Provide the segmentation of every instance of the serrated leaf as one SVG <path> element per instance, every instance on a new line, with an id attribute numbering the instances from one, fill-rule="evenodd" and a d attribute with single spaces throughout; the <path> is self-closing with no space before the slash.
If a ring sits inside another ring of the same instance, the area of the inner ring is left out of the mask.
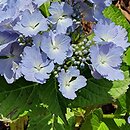
<path id="1" fill-rule="evenodd" d="M 110 89 L 108 93 L 115 99 L 119 98 L 121 95 L 125 94 L 125 93 L 129 87 L 128 85 L 130 84 L 130 80 L 129 73 L 127 70 L 126 72 L 124 72 L 125 79 L 123 80 L 114 81 L 113 84 L 112 88 Z"/>
<path id="2" fill-rule="evenodd" d="M 122 127 L 120 126 L 125 125 L 126 122 L 125 119 L 121 119 L 115 118 L 114 120 L 118 127 Z"/>
<path id="3" fill-rule="evenodd" d="M 47 105 L 49 110 L 50 110 L 51 113 L 56 114 L 56 115 L 61 117 L 64 121 L 65 122 L 66 122 L 65 113 L 66 109 L 63 102 L 61 100 L 59 96 L 58 97 L 58 93 L 57 88 L 58 90 L 57 82 L 55 78 L 55 77 L 52 76 L 48 81 L 47 83 L 43 85 L 38 89 L 38 93 L 40 98 L 43 103 Z"/>
<path id="4" fill-rule="evenodd" d="M 34 106 L 39 102 L 39 99 L 35 97 L 37 97 L 37 84 L 28 82 L 23 79 L 19 80 L 16 82 L 10 85 L 6 83 L 4 79 L 1 76 L 0 79 L 1 84 L 0 91 L 0 112 L 3 116 L 8 118 L 15 119 L 26 110 L 28 110 Z"/>
<path id="5" fill-rule="evenodd" d="M 103 11 L 103 13 L 105 17 L 110 19 L 111 21 L 116 22 L 114 23 L 123 27 L 127 30 L 128 34 L 128 40 L 130 43 L 130 25 L 128 21 L 127 21 L 125 17 L 118 8 L 113 5 L 112 5 L 108 7 Z"/>
<path id="6" fill-rule="evenodd" d="M 96 80 L 94 79 L 88 79 L 88 83 L 86 87 L 82 88 L 78 93 L 78 97 L 72 102 L 72 106 L 75 107 L 82 107 L 93 106 L 97 106 L 102 104 L 106 104 L 111 102 L 114 100 L 112 99 L 117 99 L 118 98 L 127 91 L 129 83 L 130 83 L 129 73 L 126 70 L 125 75 L 125 79 L 120 81 L 116 81 L 112 82 L 105 79 Z"/>
<path id="7" fill-rule="evenodd" d="M 123 58 L 124 62 L 129 66 L 130 66 L 130 48 L 128 48 L 128 49 L 125 53 L 124 57 Z"/>
<path id="8" fill-rule="evenodd" d="M 112 100 L 112 98 L 109 93 L 108 93 L 112 86 L 112 82 L 109 81 L 104 79 L 97 80 L 93 79 L 88 79 L 88 81 L 86 82 L 88 82 L 86 87 L 82 88 L 78 93 L 78 97 L 72 102 L 72 106 L 75 107 L 81 107 L 94 106 L 92 105 L 96 106 L 101 104 L 105 104 L 111 102 Z"/>
<path id="9" fill-rule="evenodd" d="M 19 80 L 13 84 L 11 86 L 6 83 L 4 79 L 0 77 L 1 85 L 3 87 L 0 87 L 0 112 L 3 116 L 8 118 L 15 119 L 21 114 L 25 111 L 28 111 L 29 109 L 33 110 L 35 106 L 41 104 L 39 103 L 43 103 L 48 106 L 49 107 L 47 107 L 51 114 L 56 114 L 56 116 L 60 116 L 66 123 L 65 113 L 65 109 L 66 109 L 63 104 L 60 100 L 58 96 L 58 94 L 56 80 L 54 82 L 54 78 L 50 78 L 47 82 L 46 84 L 40 85 L 36 83 L 28 82 L 23 79 Z M 63 112 L 64 109 L 64 114 Z"/>

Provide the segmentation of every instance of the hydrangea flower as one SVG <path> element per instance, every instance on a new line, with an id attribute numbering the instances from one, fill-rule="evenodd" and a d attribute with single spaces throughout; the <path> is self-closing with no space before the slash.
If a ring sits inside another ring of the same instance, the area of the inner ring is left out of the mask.
<path id="1" fill-rule="evenodd" d="M 102 13 L 102 12 L 105 8 L 106 7 L 111 5 L 112 4 L 112 0 L 89 0 L 90 2 L 94 4 L 94 16 L 92 16 L 96 19 L 95 20 L 99 21 L 97 20 L 104 19 L 104 17 Z"/>
<path id="2" fill-rule="evenodd" d="M 115 44 L 111 43 L 103 43 L 103 45 L 101 45 L 91 46 L 90 50 L 90 54 L 92 65 L 95 71 L 96 71 L 103 77 L 109 80 L 113 80 L 111 81 L 118 80 L 123 80 L 124 78 L 124 76 L 122 72 L 119 68 L 121 63 L 122 62 L 121 57 L 123 53 L 123 49 L 121 47 L 117 47 Z"/>
<path id="3" fill-rule="evenodd" d="M 86 86 L 87 83 L 85 82 L 87 81 L 85 77 L 81 75 L 80 74 L 79 70 L 75 67 L 71 66 L 73 67 L 70 67 L 65 73 L 65 71 L 63 68 L 59 74 L 58 78 L 59 86 L 60 87 L 59 90 L 62 94 L 63 96 L 69 99 L 73 99 L 77 96 L 75 92 L 76 91 L 81 88 Z M 71 79 L 76 78 L 73 80 Z"/>
<path id="4" fill-rule="evenodd" d="M 29 81 L 31 81 L 43 84 L 44 83 L 46 82 L 46 78 L 47 80 L 50 76 L 50 73 L 53 71 L 54 67 L 53 61 L 52 63 L 51 61 L 47 59 L 47 57 L 45 53 L 40 53 L 40 49 L 34 46 L 30 47 L 29 48 L 28 46 L 24 48 L 23 57 L 22 55 L 22 59 L 21 63 L 22 62 L 21 66 L 22 74 L 23 74 L 25 79 Z"/>
<path id="5" fill-rule="evenodd" d="M 43 35 L 39 34 L 35 35 L 33 38 L 32 36 L 33 42 L 33 43 L 35 46 L 36 47 L 40 47 L 41 46 L 42 38 L 43 40 Z"/>
<path id="6" fill-rule="evenodd" d="M 36 10 L 32 13 L 29 12 L 29 10 L 27 10 L 22 13 L 22 18 L 20 22 L 17 22 L 17 23 L 14 27 L 13 29 L 18 31 L 26 36 L 31 36 L 35 35 L 40 31 L 46 31 L 48 28 L 46 19 L 44 17 L 40 12 L 41 11 Z"/>
<path id="7" fill-rule="evenodd" d="M 84 20 L 88 21 L 95 22 L 95 19 L 93 18 L 94 12 L 93 8 L 89 6 L 89 5 L 84 2 L 81 2 L 79 3 L 80 7 L 79 11 L 80 11 L 82 15 L 83 13 Z"/>
<path id="8" fill-rule="evenodd" d="M 10 44 L 6 47 L 0 52 L 0 57 L 6 57 L 4 58 L 0 58 L 0 73 L 3 77 L 4 75 L 4 77 L 8 83 L 13 83 L 14 81 L 22 76 L 20 69 L 19 62 L 20 64 L 21 59 L 20 54 L 21 54 L 23 50 L 23 46 L 19 46 L 19 44 L 17 43 L 13 43 L 11 44 Z"/>
<path id="9" fill-rule="evenodd" d="M 128 41 L 127 35 L 127 31 L 125 29 L 118 25 L 115 25 L 115 23 L 108 21 L 110 22 L 108 22 L 101 20 L 96 24 L 96 25 L 94 29 L 94 31 L 95 35 L 93 39 L 97 44 L 101 42 L 104 43 L 106 43 L 101 41 L 112 42 L 118 46 L 122 47 L 125 50 L 129 45 L 127 41 Z"/>
<path id="10" fill-rule="evenodd" d="M 1 15 L 0 20 L 0 24 L 3 22 L 5 22 L 6 25 L 6 20 L 10 21 L 7 23 L 11 22 L 10 23 L 14 20 L 15 11 L 12 7 L 11 9 L 7 9 L 6 11 L 0 9 L 0 17 Z"/>
<path id="11" fill-rule="evenodd" d="M 0 31 L 0 51 L 8 45 L 16 41 L 19 35 L 17 33 L 9 31 Z"/>
<path id="12" fill-rule="evenodd" d="M 56 28 L 56 32 L 59 33 L 66 33 L 68 27 L 72 26 L 72 22 L 73 23 L 71 18 L 70 18 L 73 12 L 73 10 L 71 6 L 66 3 L 62 2 L 61 1 L 61 5 L 59 2 L 53 2 L 50 7 L 49 10 L 49 11 L 52 16 L 49 17 L 49 19 L 52 23 L 53 24 L 57 24 Z"/>
<path id="13" fill-rule="evenodd" d="M 54 60 L 54 63 L 63 64 L 63 62 L 67 57 L 68 54 L 72 55 L 69 52 L 71 48 L 70 47 L 70 41 L 71 41 L 70 37 L 63 34 L 55 34 L 51 32 L 50 31 L 50 35 L 46 36 L 48 35 L 44 35 L 42 39 L 41 46 L 42 51 L 45 52 L 50 59 Z"/>
<path id="14" fill-rule="evenodd" d="M 42 5 L 44 3 L 50 0 L 33 0 L 33 1 L 37 6 L 38 4 L 38 7 Z"/>
<path id="15" fill-rule="evenodd" d="M 8 0 L 7 5 L 7 7 L 6 9 L 10 8 L 8 9 L 12 9 L 11 8 L 15 9 L 17 15 L 18 14 L 19 16 L 20 13 L 26 10 L 30 10 L 28 11 L 33 12 L 34 11 L 34 7 L 32 1 L 33 0 Z"/>

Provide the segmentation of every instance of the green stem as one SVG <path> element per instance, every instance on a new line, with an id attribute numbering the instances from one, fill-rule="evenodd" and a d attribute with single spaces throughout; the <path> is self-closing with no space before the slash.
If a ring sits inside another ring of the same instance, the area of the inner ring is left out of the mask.
<path id="1" fill-rule="evenodd" d="M 122 118 L 127 114 L 103 114 L 103 118 Z"/>

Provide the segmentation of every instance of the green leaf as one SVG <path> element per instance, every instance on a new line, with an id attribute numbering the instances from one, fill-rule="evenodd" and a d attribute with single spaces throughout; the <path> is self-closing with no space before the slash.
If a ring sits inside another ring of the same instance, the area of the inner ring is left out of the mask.
<path id="1" fill-rule="evenodd" d="M 57 82 L 55 78 L 55 77 L 52 76 L 48 81 L 47 83 L 42 85 L 38 90 L 38 93 L 40 98 L 42 102 L 43 103 L 47 105 L 50 112 L 57 115 L 58 116 L 60 116 L 64 121 L 65 123 L 66 121 L 65 116 L 66 108 L 60 97 L 58 96 L 58 92 L 60 91 L 57 91 L 58 87 L 57 89 L 58 85 L 57 87 Z"/>
<path id="2" fill-rule="evenodd" d="M 101 109 L 98 109 L 96 110 L 91 114 L 85 117 L 85 120 L 83 124 L 82 125 L 80 130 L 87 130 L 85 129 L 90 130 L 109 130 L 108 126 L 103 122 L 102 121 L 103 115 L 102 117 L 103 114 Z"/>
<path id="3" fill-rule="evenodd" d="M 125 94 L 120 97 L 119 97 L 117 102 L 118 104 L 117 103 L 118 107 L 116 111 L 116 114 L 119 114 L 130 113 L 130 99 L 129 101 L 130 95 L 130 87 Z"/>
<path id="4" fill-rule="evenodd" d="M 125 53 L 124 57 L 123 58 L 124 62 L 129 66 L 130 66 L 130 48 L 128 48 L 128 49 Z"/>
<path id="5" fill-rule="evenodd" d="M 66 110 L 66 108 L 61 99 L 58 95 L 56 80 L 55 78 L 51 78 L 45 83 L 47 84 L 40 85 L 36 83 L 28 82 L 23 79 L 19 80 L 13 84 L 11 86 L 6 83 L 4 79 L 0 77 L 1 86 L 0 89 L 0 112 L 3 116 L 8 118 L 15 119 L 21 114 L 25 111 L 32 110 L 34 109 L 36 105 L 42 104 L 46 105 L 51 114 L 55 114 L 56 116 L 60 116 L 63 120 L 63 121 L 67 123 L 65 116 Z"/>
<path id="6" fill-rule="evenodd" d="M 127 90 L 129 87 L 128 85 L 130 84 L 129 72 L 127 71 L 125 72 L 124 73 L 125 79 L 123 80 L 118 81 L 120 80 L 116 81 L 114 81 L 113 84 L 112 88 L 110 89 L 108 93 L 115 99 L 119 98 L 121 95 L 125 94 Z"/>
<path id="7" fill-rule="evenodd" d="M 110 6 L 103 11 L 103 13 L 105 17 L 110 19 L 111 21 L 116 22 L 114 23 L 123 27 L 127 30 L 128 34 L 128 38 L 129 40 L 128 41 L 130 42 L 130 25 L 128 21 L 127 21 L 125 17 L 118 8 L 113 5 Z"/>
<path id="8" fill-rule="evenodd" d="M 109 129 L 110 130 L 119 130 L 119 128 L 115 122 L 114 119 L 109 118 L 105 118 L 101 120 L 106 124 Z"/>
<path id="9" fill-rule="evenodd" d="M 114 120 L 118 127 L 122 127 L 120 126 L 125 125 L 126 122 L 125 119 L 121 119 L 115 118 Z"/>
<path id="10" fill-rule="evenodd" d="M 127 112 L 130 113 L 130 88 L 129 88 L 126 94 L 126 104 Z"/>
<path id="11" fill-rule="evenodd" d="M 86 87 L 82 88 L 78 93 L 78 97 L 73 101 L 72 102 L 72 107 L 83 107 L 94 106 L 98 106 L 102 104 L 106 104 L 112 102 L 114 98 L 115 99 L 117 99 L 118 98 L 127 91 L 129 83 L 130 83 L 129 73 L 126 70 L 125 75 L 125 79 L 120 81 L 116 81 L 112 82 L 105 79 L 96 80 L 94 79 L 88 79 L 88 83 Z"/>
<path id="12" fill-rule="evenodd" d="M 74 127 L 74 119 L 72 119 L 74 115 L 71 113 L 73 112 L 67 111 L 66 116 L 67 114 L 67 119 L 69 123 L 69 126 L 68 124 L 66 125 L 60 117 L 58 117 L 54 114 L 50 113 L 50 111 L 48 110 L 46 105 L 41 105 L 36 107 L 35 106 L 35 110 L 34 108 L 30 113 L 29 111 L 29 119 L 30 117 L 29 123 L 28 130 L 72 130 Z"/>
<path id="13" fill-rule="evenodd" d="M 103 122 L 102 122 L 99 127 L 98 130 L 109 130 L 109 129 L 105 123 Z"/>
<path id="14" fill-rule="evenodd" d="M 85 130 L 87 127 L 87 130 L 98 130 L 98 129 L 100 126 L 102 116 L 102 112 L 99 108 L 98 110 L 96 110 L 92 113 L 86 116 L 85 119 L 85 120 L 81 127 L 81 130 Z"/>
<path id="15" fill-rule="evenodd" d="M 25 111 L 28 110 L 34 106 L 39 103 L 39 98 L 35 98 L 38 96 L 37 93 L 37 84 L 32 83 L 28 82 L 23 79 L 21 79 L 14 83 L 10 85 L 6 83 L 6 82 L 1 76 L 0 78 L 1 85 L 0 90 L 0 112 L 3 116 L 8 118 L 15 119 L 21 114 Z"/>
<path id="16" fill-rule="evenodd" d="M 88 79 L 87 84 L 87 86 L 83 88 L 80 91 L 79 89 L 78 96 L 72 103 L 72 106 L 75 107 L 83 107 L 94 106 L 92 105 L 96 106 L 101 104 L 105 104 L 111 102 L 112 100 L 112 98 L 109 93 L 108 93 L 112 86 L 112 82 L 107 81 L 109 80 L 102 79 L 98 80 L 92 79 Z"/>
<path id="17" fill-rule="evenodd" d="M 45 2 L 45 3 L 41 5 L 39 9 L 40 9 L 41 13 L 46 17 L 48 17 L 50 15 L 49 10 L 48 10 L 50 6 L 50 2 Z"/>
<path id="18" fill-rule="evenodd" d="M 42 106 L 37 106 L 33 108 L 33 109 L 29 114 L 29 119 L 30 117 L 28 129 L 26 130 L 50 130 L 51 128 L 51 124 L 48 122 L 52 119 L 52 115 L 48 110 L 48 109 Z"/>

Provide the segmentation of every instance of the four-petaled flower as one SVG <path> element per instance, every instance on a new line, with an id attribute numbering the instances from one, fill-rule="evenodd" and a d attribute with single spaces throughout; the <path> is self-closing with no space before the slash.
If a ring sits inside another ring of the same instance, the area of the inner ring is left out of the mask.
<path id="1" fill-rule="evenodd" d="M 70 37 L 63 34 L 55 34 L 51 32 L 50 31 L 50 35 L 43 35 L 43 38 L 41 44 L 41 48 L 43 52 L 45 52 L 50 59 L 54 60 L 54 63 L 63 64 L 63 62 L 67 57 L 68 52 L 70 49 L 70 41 L 71 41 Z"/>
<path id="2" fill-rule="evenodd" d="M 59 33 L 66 33 L 68 27 L 72 26 L 72 22 L 73 24 L 71 17 L 69 17 L 73 14 L 73 10 L 71 6 L 66 3 L 62 2 L 61 1 L 61 5 L 59 2 L 53 2 L 50 7 L 49 10 L 49 11 L 52 16 L 49 17 L 50 22 L 52 22 L 52 24 L 57 24 L 56 28 L 56 32 Z"/>
<path id="3" fill-rule="evenodd" d="M 53 71 L 54 67 L 53 61 L 52 63 L 51 61 L 47 59 L 47 57 L 45 53 L 41 53 L 39 48 L 38 48 L 34 46 L 30 47 L 25 47 L 23 54 L 22 59 L 21 69 L 24 76 L 26 80 L 35 82 L 40 83 L 42 84 L 46 82 L 46 78 L 47 80 L 50 76 L 50 73 Z"/>
<path id="4" fill-rule="evenodd" d="M 93 70 L 98 72 L 101 76 L 109 80 L 113 80 L 111 81 L 118 80 L 123 80 L 124 78 L 124 76 L 122 72 L 119 68 L 121 64 L 122 60 L 121 61 L 121 57 L 123 53 L 123 49 L 120 47 L 118 47 L 112 43 L 100 43 L 104 45 L 101 45 L 91 46 L 90 51 L 90 55 L 92 64 Z"/>
<path id="5" fill-rule="evenodd" d="M 128 43 L 127 32 L 125 29 L 118 25 L 115 25 L 115 23 L 109 21 L 105 21 L 101 20 L 96 24 L 94 31 L 95 35 L 93 40 L 98 44 L 101 43 L 99 42 L 106 43 L 101 41 L 112 42 L 118 46 L 122 47 L 125 51 L 126 49 L 129 45 Z"/>
<path id="6" fill-rule="evenodd" d="M 19 23 L 18 21 L 17 23 L 13 28 L 13 29 L 18 31 L 26 36 L 32 36 L 36 35 L 39 31 L 46 31 L 48 28 L 46 19 L 44 17 L 40 12 L 41 11 L 35 10 L 36 11 L 32 13 L 31 14 L 29 10 L 25 10 L 22 15 L 22 18 Z"/>
<path id="7" fill-rule="evenodd" d="M 77 96 L 75 92 L 76 91 L 81 88 L 86 86 L 87 83 L 85 82 L 87 81 L 85 77 L 81 75 L 80 74 L 79 70 L 76 68 L 72 66 L 73 67 L 70 67 L 65 73 L 65 71 L 63 68 L 59 74 L 58 78 L 59 86 L 60 87 L 59 90 L 62 94 L 63 96 L 69 99 L 73 99 Z"/>

